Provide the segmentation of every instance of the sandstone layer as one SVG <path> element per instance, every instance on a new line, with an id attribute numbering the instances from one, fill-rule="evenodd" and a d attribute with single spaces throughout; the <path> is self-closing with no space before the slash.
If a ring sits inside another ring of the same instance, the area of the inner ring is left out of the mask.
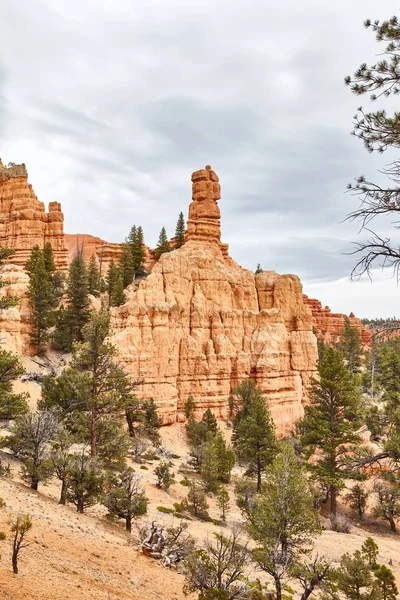
<path id="1" fill-rule="evenodd" d="M 63 226 L 63 214 L 61 210 L 61 205 L 57 202 L 50 202 L 48 212 L 46 212 L 44 204 L 38 200 L 31 186 L 28 182 L 28 175 L 24 164 L 20 165 L 11 164 L 6 168 L 0 160 L 0 246 L 5 246 L 15 250 L 15 255 L 10 259 L 13 264 L 24 266 L 33 248 L 37 243 L 41 249 L 47 241 L 52 244 L 56 264 L 59 269 L 66 269 L 68 258 L 67 249 L 65 244 Z"/>
<path id="2" fill-rule="evenodd" d="M 351 312 L 348 317 L 341 313 L 332 313 L 329 306 L 322 307 L 321 301 L 315 299 L 311 299 L 304 295 L 303 296 L 305 304 L 309 306 L 311 310 L 313 319 L 313 324 L 317 331 L 317 336 L 321 338 L 326 344 L 335 344 L 340 338 L 344 331 L 346 320 L 348 318 L 351 327 L 356 328 L 359 332 L 363 346 L 370 346 L 371 342 L 371 331 Z"/>
<path id="3" fill-rule="evenodd" d="M 272 271 L 255 274 L 237 265 L 228 255 L 227 246 L 221 243 L 219 207 L 220 189 L 218 178 L 209 166 L 192 174 L 193 194 L 189 210 L 186 243 L 179 249 L 162 255 L 149 276 L 136 287 L 131 285 L 126 291 L 127 302 L 122 306 L 112 310 L 112 337 L 131 376 L 144 380 L 137 393 L 143 398 L 154 398 L 166 424 L 183 419 L 183 405 L 190 394 L 194 397 L 198 417 L 209 407 L 219 416 L 226 417 L 229 397 L 238 383 L 247 377 L 252 377 L 266 396 L 279 433 L 287 432 L 301 415 L 307 396 L 307 385 L 315 370 L 317 351 L 316 338 L 312 331 L 312 315 L 303 300 L 301 283 L 295 275 L 279 275 Z"/>

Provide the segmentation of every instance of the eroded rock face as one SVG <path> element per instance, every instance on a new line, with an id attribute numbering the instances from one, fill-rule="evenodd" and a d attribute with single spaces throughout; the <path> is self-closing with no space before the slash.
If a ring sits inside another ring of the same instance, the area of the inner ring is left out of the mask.
<path id="1" fill-rule="evenodd" d="M 327 306 L 323 307 L 320 301 L 316 299 L 311 299 L 304 295 L 304 303 L 310 307 L 312 314 L 314 327 L 317 329 L 317 334 L 326 344 L 334 344 L 339 340 L 343 333 L 347 316 L 340 313 L 332 313 L 331 309 Z M 360 334 L 361 340 L 364 346 L 371 346 L 371 331 L 351 312 L 348 317 L 350 325 L 358 330 Z"/>
<path id="2" fill-rule="evenodd" d="M 0 296 L 10 296 L 18 298 L 18 305 L 7 309 L 0 310 L 0 335 L 1 347 L 18 355 L 29 354 L 32 349 L 30 341 L 30 328 L 29 321 L 30 315 L 29 304 L 26 294 L 29 282 L 29 277 L 24 271 L 23 266 L 8 264 L 1 268 L 0 274 L 3 280 L 9 283 L 0 289 Z"/>
<path id="3" fill-rule="evenodd" d="M 254 274 L 236 264 L 227 254 L 227 247 L 220 242 L 220 214 L 217 201 L 220 197 L 218 178 L 210 167 L 192 174 L 193 192 L 189 213 L 186 242 L 180 249 L 162 255 L 152 272 L 138 287 L 131 286 L 126 290 L 127 304 L 112 310 L 112 342 L 116 344 L 131 376 L 143 379 L 138 395 L 145 399 L 155 398 L 165 423 L 183 420 L 183 404 L 191 393 L 196 403 L 196 411 L 199 417 L 208 406 L 220 417 L 227 416 L 229 396 L 240 381 L 251 376 L 266 396 L 279 433 L 287 432 L 301 415 L 307 396 L 307 386 L 310 376 L 314 374 L 317 357 L 316 338 L 313 333 L 311 312 L 303 302 L 301 282 L 295 275 L 279 275 L 272 271 Z"/>
<path id="4" fill-rule="evenodd" d="M 17 253 L 9 260 L 14 264 L 24 266 L 29 257 L 33 247 L 37 244 L 42 248 L 46 242 L 51 242 L 57 267 L 62 270 L 66 269 L 68 260 L 67 249 L 65 245 L 63 227 L 63 215 L 60 204 L 56 202 L 50 202 L 48 212 L 46 212 L 44 204 L 38 200 L 31 186 L 28 182 L 28 175 L 24 164 L 5 167 L 0 159 L 0 246 L 5 246 L 14 249 Z"/>

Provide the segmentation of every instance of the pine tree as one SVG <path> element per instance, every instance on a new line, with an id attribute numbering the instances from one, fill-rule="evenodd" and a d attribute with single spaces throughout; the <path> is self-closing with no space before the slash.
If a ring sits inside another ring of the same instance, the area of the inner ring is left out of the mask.
<path id="1" fill-rule="evenodd" d="M 400 486 L 399 481 L 394 474 L 389 472 L 385 476 L 385 481 L 376 481 L 374 485 L 374 490 L 377 496 L 378 502 L 373 511 L 374 517 L 380 517 L 388 521 L 392 532 L 397 532 L 396 523 L 397 520 L 400 516 Z"/>
<path id="2" fill-rule="evenodd" d="M 36 347 L 38 354 L 44 350 L 44 345 L 48 337 L 48 329 L 52 322 L 52 307 L 54 300 L 54 286 L 52 277 L 51 264 L 52 252 L 50 244 L 51 253 L 49 253 L 49 246 L 47 246 L 47 257 L 48 269 L 46 265 L 44 251 L 40 250 L 39 246 L 35 246 L 26 265 L 26 270 L 29 276 L 29 285 L 27 295 L 28 296 L 31 310 L 31 318 L 32 330 L 30 334 L 31 340 Z"/>
<path id="3" fill-rule="evenodd" d="M 92 313 L 90 320 L 83 329 L 83 342 L 76 344 L 73 351 L 73 360 L 70 367 L 64 370 L 60 377 L 46 377 L 42 387 L 43 407 L 59 407 L 72 430 L 76 432 L 82 441 L 90 444 L 92 457 L 100 456 L 106 466 L 114 468 L 124 463 L 128 441 L 124 433 L 122 418 L 126 409 L 132 406 L 134 399 L 132 392 L 134 386 L 116 359 L 117 349 L 106 340 L 109 332 L 109 316 L 106 312 Z"/>
<path id="4" fill-rule="evenodd" d="M 363 543 L 361 548 L 361 552 L 363 557 L 367 562 L 371 570 L 376 568 L 377 562 L 378 550 L 378 546 L 372 537 L 368 537 Z"/>
<path id="5" fill-rule="evenodd" d="M 174 481 L 174 479 L 170 469 L 172 463 L 164 461 L 161 461 L 156 467 L 154 472 L 157 478 L 157 486 L 166 490 L 168 490 L 171 485 Z"/>
<path id="6" fill-rule="evenodd" d="M 55 339 L 58 339 L 65 331 L 65 345 L 69 352 L 72 348 L 72 341 L 82 341 L 82 330 L 89 319 L 90 305 L 88 290 L 88 279 L 86 265 L 81 254 L 77 253 L 70 264 L 66 295 L 67 297 L 67 307 L 64 316 L 64 320 L 57 319 Z M 62 328 L 58 329 L 59 324 Z"/>
<path id="7" fill-rule="evenodd" d="M 318 479 L 329 486 L 330 512 L 333 526 L 336 519 L 337 511 L 337 496 L 346 476 L 342 459 L 349 450 L 349 445 L 357 443 L 360 439 L 357 432 L 360 422 L 361 407 L 359 390 L 356 377 L 348 371 L 341 353 L 327 346 L 318 365 L 318 371 L 319 379 L 312 379 L 310 391 L 311 401 L 305 408 L 304 418 L 299 422 L 299 430 L 302 444 L 308 449 L 308 455 L 312 456 L 316 452 L 315 459 L 310 467 Z"/>
<path id="8" fill-rule="evenodd" d="M 342 353 L 348 368 L 353 373 L 358 371 L 361 365 L 361 359 L 362 347 L 360 334 L 357 328 L 351 326 L 349 318 L 346 316 L 344 329 L 337 347 Z"/>
<path id="9" fill-rule="evenodd" d="M 13 533 L 13 540 L 12 561 L 13 573 L 17 575 L 19 571 L 18 566 L 18 561 L 19 555 L 21 550 L 29 545 L 25 540 L 27 534 L 32 527 L 32 522 L 31 518 L 29 514 L 23 515 L 17 515 L 12 518 L 10 523 L 11 525 L 11 533 Z"/>
<path id="10" fill-rule="evenodd" d="M 97 460 L 87 455 L 84 450 L 78 454 L 72 456 L 68 471 L 68 488 L 66 497 L 67 501 L 75 505 L 78 513 L 83 513 L 85 508 L 96 504 L 102 496 L 105 478 L 99 463 Z"/>
<path id="11" fill-rule="evenodd" d="M 277 600 L 282 600 L 282 581 L 287 575 L 289 569 L 295 565 L 312 539 L 320 530 L 316 513 L 313 508 L 313 499 L 309 489 L 308 481 L 302 465 L 289 444 L 283 444 L 279 453 L 265 472 L 265 484 L 260 494 L 253 499 L 252 503 L 243 506 L 244 515 L 247 521 L 249 533 L 258 545 L 253 555 L 260 568 L 274 578 Z"/>
<path id="12" fill-rule="evenodd" d="M 72 460 L 71 447 L 74 441 L 73 437 L 65 427 L 61 426 L 57 432 L 53 443 L 50 457 L 55 475 L 61 481 L 61 490 L 59 504 L 64 505 L 66 504 L 66 500 L 68 487 L 68 475 Z"/>
<path id="13" fill-rule="evenodd" d="M 125 243 L 123 246 L 122 253 L 119 264 L 119 269 L 122 273 L 123 284 L 123 288 L 127 287 L 128 285 L 132 284 L 134 277 L 134 270 L 133 261 L 132 250 L 129 244 Z"/>
<path id="14" fill-rule="evenodd" d="M 46 242 L 44 245 L 43 250 L 43 254 L 45 269 L 48 274 L 52 277 L 56 271 L 56 267 L 54 257 L 53 250 L 52 246 L 50 242 Z"/>
<path id="15" fill-rule="evenodd" d="M 179 248 L 184 244 L 185 240 L 185 236 L 186 226 L 184 217 L 183 212 L 180 212 L 177 222 L 176 226 L 175 235 L 175 249 Z"/>
<path id="16" fill-rule="evenodd" d="M 202 421 L 205 425 L 206 428 L 207 436 L 210 434 L 214 436 L 217 432 L 218 428 L 216 418 L 212 411 L 208 408 L 204 413 L 202 417 Z"/>
<path id="17" fill-rule="evenodd" d="M 127 468 L 118 476 L 112 477 L 109 483 L 109 488 L 105 496 L 103 501 L 111 516 L 115 516 L 124 519 L 127 532 L 131 532 L 132 526 L 132 520 L 136 517 L 144 515 L 147 511 L 148 501 L 140 485 L 140 481 L 132 468 Z"/>
<path id="18" fill-rule="evenodd" d="M 218 494 L 217 501 L 217 505 L 218 507 L 221 511 L 221 517 L 223 522 L 227 521 L 226 520 L 226 514 L 229 510 L 230 506 L 229 501 L 230 499 L 229 494 L 226 488 L 225 487 L 221 487 Z"/>
<path id="19" fill-rule="evenodd" d="M 13 392 L 13 382 L 19 378 L 25 372 L 17 356 L 1 348 L 0 349 L 0 419 L 14 419 L 28 412 L 27 394 L 17 394 Z"/>
<path id="20" fill-rule="evenodd" d="M 342 556 L 340 563 L 340 568 L 337 573 L 337 582 L 339 590 L 350 600 L 364 600 L 364 598 L 371 598 L 373 591 L 373 578 L 369 566 L 364 560 L 360 551 L 358 550 L 352 555 L 347 553 Z"/>
<path id="21" fill-rule="evenodd" d="M 23 478 L 29 481 L 32 489 L 37 490 L 39 482 L 45 482 L 52 476 L 52 465 L 50 460 L 48 448 L 57 431 L 58 423 L 54 411 L 48 410 L 40 410 L 34 413 L 28 413 L 17 418 L 15 422 L 12 434 L 7 440 L 7 444 L 12 450 L 16 457 L 22 461 L 23 465 L 22 472 Z"/>
<path id="22" fill-rule="evenodd" d="M 139 226 L 136 231 L 135 239 L 132 245 L 132 251 L 133 267 L 135 275 L 136 276 L 142 275 L 144 272 L 145 254 L 144 256 L 144 237 L 143 230 L 141 226 Z"/>
<path id="23" fill-rule="evenodd" d="M 163 253 L 166 253 L 171 251 L 171 249 L 169 241 L 167 236 L 165 227 L 162 227 L 154 254 L 155 258 L 158 260 Z"/>
<path id="24" fill-rule="evenodd" d="M 123 274 L 119 268 L 116 271 L 115 281 L 113 287 L 112 293 L 110 299 L 110 306 L 120 306 L 126 302 L 125 294 L 124 293 L 124 289 Z"/>
<path id="25" fill-rule="evenodd" d="M 274 457 L 276 450 L 276 442 L 274 425 L 266 404 L 266 400 L 256 388 L 254 382 L 248 380 L 236 389 L 236 396 L 241 395 L 242 404 L 235 417 L 233 442 L 239 461 L 247 466 L 246 475 L 255 475 L 257 479 L 257 490 L 261 491 L 262 477 L 263 473 Z"/>
<path id="26" fill-rule="evenodd" d="M 186 418 L 187 419 L 188 419 L 193 416 L 193 414 L 195 406 L 195 402 L 191 394 L 187 399 L 184 404 L 184 411 Z"/>
<path id="27" fill-rule="evenodd" d="M 353 275 L 358 276 L 371 270 L 374 266 L 393 268 L 393 273 L 397 275 L 400 261 L 400 252 L 398 242 L 393 240 L 391 235 L 374 233 L 371 221 L 377 217 L 378 222 L 384 222 L 380 215 L 388 216 L 389 220 L 396 221 L 400 191 L 399 183 L 400 168 L 399 161 L 395 160 L 390 165 L 381 171 L 388 177 L 388 183 L 383 185 L 381 181 L 377 184 L 363 176 L 357 177 L 355 185 L 349 184 L 349 189 L 360 198 L 360 207 L 348 216 L 348 220 L 360 222 L 363 229 L 368 224 L 367 231 L 373 234 L 370 239 L 357 244 L 357 251 L 360 257 L 353 271 Z M 367 19 L 364 23 L 365 27 L 373 31 L 378 42 L 385 44 L 378 53 L 379 60 L 369 65 L 365 62 L 356 70 L 353 77 L 347 75 L 345 82 L 356 96 L 367 95 L 373 101 L 380 100 L 397 95 L 400 90 L 399 60 L 400 56 L 400 20 L 395 16 L 383 22 Z M 391 115 L 381 108 L 375 111 L 367 112 L 360 106 L 353 120 L 353 135 L 361 140 L 369 152 L 383 152 L 400 146 L 399 113 L 395 112 Z"/>
<path id="28" fill-rule="evenodd" d="M 137 228 L 134 224 L 131 228 L 129 233 L 126 239 L 126 243 L 130 245 L 131 246 L 133 246 L 136 240 L 137 232 Z"/>
<path id="29" fill-rule="evenodd" d="M 375 578 L 375 588 L 378 590 L 381 600 L 397 600 L 398 590 L 395 577 L 392 571 L 385 565 L 379 565 L 374 572 Z"/>
<path id="30" fill-rule="evenodd" d="M 235 455 L 232 449 L 228 447 L 221 433 L 220 431 L 217 434 L 209 436 L 204 448 L 203 459 L 201 467 L 201 475 L 206 491 L 215 492 L 222 483 L 229 483 L 232 469 L 235 463 Z"/>
<path id="31" fill-rule="evenodd" d="M 106 277 L 107 288 L 109 301 L 109 305 L 112 306 L 112 299 L 115 292 L 116 287 L 119 274 L 118 268 L 116 266 L 113 257 L 110 261 Z"/>
<path id="32" fill-rule="evenodd" d="M 356 484 L 346 496 L 345 500 L 350 506 L 352 508 L 357 511 L 358 517 L 360 521 L 364 519 L 364 515 L 366 508 L 368 496 L 368 493 L 363 489 L 361 485 Z"/>
<path id="33" fill-rule="evenodd" d="M 150 401 L 144 401 L 142 405 L 142 420 L 144 429 L 146 433 L 149 438 L 156 446 L 160 445 L 160 436 L 158 430 L 162 425 L 162 420 L 159 416 L 157 406 L 153 399 L 148 400 Z"/>
<path id="34" fill-rule="evenodd" d="M 2 296 L 0 299 L 0 309 L 6 309 L 10 307 L 18 305 L 18 298 L 14 296 Z M 0 270 L 1 270 L 8 258 L 15 254 L 15 250 L 10 249 L 5 247 L 0 247 Z M 0 289 L 9 285 L 9 281 L 0 276 Z"/>
<path id="35" fill-rule="evenodd" d="M 100 295 L 100 272 L 97 264 L 97 260 L 95 254 L 92 254 L 90 258 L 88 270 L 88 294 L 97 297 Z"/>
<path id="36" fill-rule="evenodd" d="M 208 517 L 208 505 L 207 501 L 206 496 L 202 487 L 194 478 L 191 482 L 187 496 L 184 500 L 182 504 L 185 510 L 186 510 L 196 517 L 203 519 Z"/>

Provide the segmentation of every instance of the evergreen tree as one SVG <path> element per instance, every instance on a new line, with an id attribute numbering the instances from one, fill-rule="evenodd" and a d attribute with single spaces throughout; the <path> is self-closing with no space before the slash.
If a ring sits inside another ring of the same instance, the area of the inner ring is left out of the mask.
<path id="1" fill-rule="evenodd" d="M 377 565 L 378 546 L 372 537 L 368 537 L 363 544 L 361 548 L 361 552 L 364 559 L 368 564 L 370 569 L 374 569 Z"/>
<path id="2" fill-rule="evenodd" d="M 32 521 L 30 515 L 26 514 L 24 515 L 18 515 L 13 517 L 10 522 L 11 528 L 11 533 L 13 533 L 12 565 L 14 574 L 18 574 L 19 571 L 18 566 L 18 560 L 20 551 L 30 545 L 30 544 L 25 541 L 26 536 L 32 527 Z"/>
<path id="3" fill-rule="evenodd" d="M 53 282 L 51 269 L 54 265 L 54 260 L 52 264 L 52 252 L 50 244 L 51 253 L 49 253 L 49 247 L 47 244 L 47 263 L 51 263 L 46 265 L 44 252 L 36 245 L 33 249 L 29 260 L 26 265 L 26 270 L 29 275 L 29 284 L 27 296 L 28 296 L 31 310 L 31 318 L 32 330 L 30 334 L 31 340 L 36 347 L 38 353 L 44 350 L 44 344 L 48 337 L 48 329 L 52 322 L 52 307 L 55 295 Z"/>
<path id="4" fill-rule="evenodd" d="M 368 493 L 363 489 L 361 485 L 356 484 L 346 496 L 345 500 L 350 506 L 352 508 L 357 511 L 358 517 L 360 521 L 364 519 L 364 515 L 366 508 L 368 496 Z"/>
<path id="5" fill-rule="evenodd" d="M 126 243 L 130 245 L 131 246 L 133 246 L 136 240 L 137 232 L 137 228 L 134 224 L 131 228 L 127 238 L 126 239 Z"/>
<path id="6" fill-rule="evenodd" d="M 204 448 L 203 459 L 201 467 L 201 475 L 206 491 L 211 492 L 215 492 L 222 483 L 229 483 L 232 469 L 235 463 L 235 455 L 232 449 L 228 447 L 220 431 L 219 432 L 214 436 L 209 436 Z"/>
<path id="7" fill-rule="evenodd" d="M 195 479 L 192 479 L 187 496 L 182 503 L 184 510 L 186 510 L 196 517 L 203 519 L 208 517 L 208 505 L 207 501 L 206 496 L 202 487 Z"/>
<path id="8" fill-rule="evenodd" d="M 276 441 L 273 421 L 268 410 L 265 399 L 255 386 L 253 381 L 249 380 L 239 385 L 235 392 L 237 397 L 241 397 L 241 407 L 237 412 L 234 421 L 234 431 L 233 442 L 239 461 L 247 466 L 247 475 L 255 475 L 257 479 L 257 491 L 261 490 L 262 475 L 266 468 L 271 462 L 276 452 Z"/>
<path id="9" fill-rule="evenodd" d="M 186 419 L 188 419 L 193 416 L 193 412 L 195 407 L 195 402 L 191 394 L 187 399 L 184 404 L 184 414 L 185 412 Z"/>
<path id="10" fill-rule="evenodd" d="M 212 412 L 208 407 L 204 413 L 202 417 L 202 421 L 205 425 L 206 433 L 207 431 L 207 437 L 210 433 L 212 436 L 216 435 L 218 428 L 216 418 Z"/>
<path id="11" fill-rule="evenodd" d="M 144 272 L 145 257 L 144 238 L 143 230 L 141 226 L 139 226 L 136 231 L 136 235 L 134 241 L 132 245 L 132 251 L 133 267 L 135 275 L 136 276 L 142 275 Z"/>
<path id="12" fill-rule="evenodd" d="M 61 490 L 59 504 L 64 505 L 66 504 L 68 485 L 68 476 L 72 458 L 71 447 L 74 441 L 73 437 L 65 427 L 61 426 L 57 432 L 53 444 L 50 457 L 55 475 L 61 481 Z"/>
<path id="13" fill-rule="evenodd" d="M 52 277 L 56 271 L 56 267 L 54 257 L 53 250 L 52 246 L 50 242 L 46 242 L 44 245 L 43 250 L 43 254 L 45 269 L 48 274 Z"/>
<path id="14" fill-rule="evenodd" d="M 162 227 L 154 254 L 155 258 L 158 260 L 163 253 L 166 253 L 171 251 L 171 249 L 169 241 L 167 236 L 165 227 Z"/>
<path id="15" fill-rule="evenodd" d="M 14 296 L 9 296 L 7 295 L 0 298 L 0 309 L 6 309 L 10 307 L 18 305 L 18 298 Z M 4 265 L 9 257 L 13 256 L 15 254 L 15 250 L 10 249 L 5 247 L 0 247 L 0 271 Z M 0 289 L 8 285 L 9 285 L 10 281 L 5 279 L 0 276 Z"/>
<path id="16" fill-rule="evenodd" d="M 14 419 L 28 412 L 27 394 L 17 394 L 13 392 L 13 382 L 19 378 L 25 372 L 17 356 L 1 348 L 0 349 L 0 419 Z"/>
<path id="17" fill-rule="evenodd" d="M 14 425 L 11 436 L 7 439 L 6 443 L 12 450 L 16 457 L 22 461 L 23 465 L 22 472 L 23 478 L 29 481 L 32 489 L 37 490 L 39 482 L 45 482 L 52 476 L 52 466 L 49 455 L 48 447 L 55 435 L 58 427 L 58 423 L 54 411 L 48 410 L 40 410 L 34 413 L 28 413 L 17 418 Z"/>
<path id="18" fill-rule="evenodd" d="M 85 508 L 96 504 L 100 499 L 103 492 L 105 477 L 97 460 L 87 455 L 84 450 L 78 454 L 73 455 L 68 469 L 68 488 L 66 497 L 67 501 L 75 505 L 78 513 L 83 513 Z"/>
<path id="19" fill-rule="evenodd" d="M 373 599 L 373 578 L 369 566 L 364 560 L 360 551 L 358 549 L 352 556 L 347 553 L 342 556 L 340 563 L 340 568 L 337 573 L 337 582 L 339 590 L 350 600 L 365 600 L 369 598 Z"/>
<path id="20" fill-rule="evenodd" d="M 103 501 L 111 516 L 115 516 L 124 519 L 127 531 L 131 533 L 132 524 L 132 520 L 136 517 L 146 514 L 147 510 L 148 500 L 140 486 L 140 481 L 132 468 L 127 468 L 118 476 L 112 477 L 109 483 L 109 487 Z"/>
<path id="21" fill-rule="evenodd" d="M 100 277 L 100 272 L 97 264 L 97 260 L 95 254 L 92 254 L 89 262 L 88 273 L 88 294 L 97 297 L 100 295 L 100 284 L 101 286 Z"/>
<path id="22" fill-rule="evenodd" d="M 377 589 L 381 600 L 397 600 L 398 590 L 393 572 L 385 565 L 379 565 L 374 572 L 375 578 L 375 589 Z"/>
<path id="23" fill-rule="evenodd" d="M 175 235 L 175 249 L 179 248 L 183 245 L 185 240 L 185 236 L 186 226 L 184 217 L 183 212 L 180 212 L 177 222 L 176 226 Z"/>
<path id="24" fill-rule="evenodd" d="M 123 287 L 124 288 L 133 283 L 134 275 L 134 271 L 132 250 L 129 244 L 125 243 L 123 246 L 122 254 L 120 259 L 119 268 L 120 272 L 122 273 Z"/>
<path id="25" fill-rule="evenodd" d="M 218 494 L 217 499 L 217 505 L 218 507 L 221 511 L 221 517 L 223 522 L 227 521 L 226 520 L 226 514 L 229 510 L 230 506 L 229 501 L 230 499 L 229 494 L 226 488 L 225 487 L 221 487 Z"/>
<path id="26" fill-rule="evenodd" d="M 313 508 L 313 501 L 304 469 L 291 446 L 287 444 L 283 444 L 280 452 L 265 472 L 265 485 L 259 495 L 255 497 L 252 503 L 243 507 L 244 515 L 247 521 L 249 533 L 259 546 L 254 551 L 253 556 L 260 568 L 268 573 L 274 580 L 277 600 L 282 600 L 282 580 L 287 576 L 288 572 L 299 560 L 310 541 L 320 530 L 316 513 Z"/>
<path id="27" fill-rule="evenodd" d="M 57 316 L 56 321 L 56 330 L 53 339 L 54 346 L 65 351 L 71 351 L 73 341 L 82 341 L 82 330 L 89 319 L 90 307 L 88 288 L 88 278 L 86 265 L 81 254 L 77 253 L 70 264 L 67 286 L 67 307 L 61 316 Z"/>
<path id="28" fill-rule="evenodd" d="M 327 346 L 318 365 L 318 371 L 319 379 L 312 379 L 310 391 L 311 401 L 305 408 L 304 418 L 299 423 L 302 444 L 308 449 L 308 455 L 312 456 L 316 452 L 315 459 L 310 467 L 318 479 L 329 486 L 330 510 L 332 524 L 334 525 L 337 513 L 337 496 L 346 476 L 344 456 L 349 452 L 349 445 L 357 443 L 360 439 L 357 433 L 359 427 L 361 410 L 360 395 L 355 375 L 349 372 L 340 353 Z"/>
<path id="29" fill-rule="evenodd" d="M 342 353 L 348 368 L 353 373 L 358 371 L 361 365 L 361 359 L 362 347 L 360 334 L 357 328 L 351 326 L 349 318 L 346 316 L 344 330 L 338 344 L 338 348 Z"/>
<path id="30" fill-rule="evenodd" d="M 116 269 L 116 276 L 115 281 L 110 299 L 110 306 L 120 306 L 126 302 L 124 291 L 123 273 L 120 269 Z"/>
<path id="31" fill-rule="evenodd" d="M 368 232 L 373 233 L 370 239 L 357 244 L 357 251 L 360 257 L 353 271 L 353 275 L 357 276 L 369 271 L 374 265 L 393 268 L 393 272 L 398 274 L 400 258 L 400 246 L 385 234 L 383 236 L 373 231 L 371 221 L 377 217 L 381 223 L 381 215 L 388 215 L 392 221 L 396 221 L 400 191 L 399 183 L 400 169 L 399 161 L 395 160 L 391 165 L 382 171 L 389 179 L 388 184 L 377 184 L 363 176 L 357 177 L 355 185 L 349 184 L 349 189 L 360 198 L 360 207 L 348 216 L 349 220 L 360 222 L 363 229 L 368 224 Z M 378 42 L 385 44 L 379 53 L 379 60 L 370 65 L 365 62 L 356 70 L 353 77 L 347 76 L 344 81 L 355 95 L 368 95 L 372 101 L 381 100 L 398 94 L 400 90 L 400 75 L 398 66 L 400 58 L 400 21 L 395 15 L 389 20 L 381 22 L 368 19 L 364 22 L 365 27 L 373 31 Z M 353 120 L 353 135 L 362 140 L 368 151 L 382 153 L 388 149 L 400 147 L 400 131 L 399 126 L 400 114 L 396 112 L 389 116 L 384 109 L 367 112 L 360 106 Z"/>
<path id="32" fill-rule="evenodd" d="M 60 408 L 70 428 L 80 436 L 81 440 L 90 444 L 92 457 L 99 455 L 108 466 L 117 466 L 124 462 L 127 442 L 123 429 L 122 417 L 126 409 L 130 408 L 135 401 L 132 393 L 133 385 L 123 369 L 116 360 L 116 347 L 106 341 L 109 330 L 109 316 L 106 312 L 92 313 L 90 320 L 83 329 L 83 342 L 74 346 L 72 364 L 58 377 L 46 377 L 43 383 L 42 392 L 43 399 L 42 405 L 48 407 L 55 406 Z"/>
<path id="33" fill-rule="evenodd" d="M 385 477 L 385 481 L 377 481 L 374 485 L 374 490 L 377 496 L 378 502 L 373 511 L 374 516 L 383 518 L 389 522 L 391 531 L 396 532 L 396 522 L 400 515 L 400 483 L 394 474 L 389 472 Z"/>
<path id="34" fill-rule="evenodd" d="M 161 461 L 154 471 L 157 478 L 157 486 L 166 490 L 168 490 L 171 485 L 174 481 L 173 475 L 170 470 L 171 462 Z"/>
<path id="35" fill-rule="evenodd" d="M 144 429 L 149 438 L 156 446 L 160 445 L 160 436 L 158 430 L 162 425 L 162 420 L 159 416 L 157 406 L 153 399 L 148 400 L 150 401 L 144 401 L 142 405 L 142 409 L 143 413 L 142 420 Z"/>
<path id="36" fill-rule="evenodd" d="M 115 293 L 116 288 L 119 275 L 119 271 L 115 264 L 113 257 L 110 261 L 106 277 L 107 288 L 109 301 L 109 305 L 112 306 L 112 299 Z"/>

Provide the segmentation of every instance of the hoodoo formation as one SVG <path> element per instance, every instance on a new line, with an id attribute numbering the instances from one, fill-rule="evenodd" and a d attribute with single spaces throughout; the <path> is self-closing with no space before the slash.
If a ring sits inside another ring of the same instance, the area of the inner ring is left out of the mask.
<path id="1" fill-rule="evenodd" d="M 342 334 L 346 316 L 332 313 L 317 301 L 303 296 L 300 280 L 294 275 L 280 275 L 273 271 L 265 271 L 256 275 L 238 265 L 228 254 L 228 245 L 221 242 L 220 209 L 221 188 L 217 174 L 209 166 L 192 174 L 192 201 L 189 206 L 185 244 L 179 249 L 165 254 L 155 263 L 153 250 L 145 248 L 146 269 L 152 271 L 147 278 L 125 289 L 127 301 L 122 307 L 112 309 L 112 337 L 131 376 L 143 381 L 138 391 L 141 398 L 156 400 L 165 423 L 183 419 L 183 406 L 189 395 L 194 397 L 198 417 L 209 407 L 219 416 L 226 416 L 230 396 L 238 383 L 247 377 L 252 377 L 266 396 L 279 433 L 289 431 L 302 412 L 303 405 L 307 400 L 307 385 L 316 368 L 317 348 L 313 327 L 329 344 Z M 117 261 L 121 251 L 121 244 L 112 244 L 90 235 L 64 235 L 63 214 L 59 203 L 51 202 L 47 213 L 28 183 L 25 165 L 3 166 L 0 160 L 0 245 L 16 249 L 11 264 L 3 268 L 3 274 L 11 283 L 0 291 L 20 298 L 20 305 L 0 312 L 0 334 L 5 345 L 20 354 L 29 351 L 29 308 L 26 296 L 28 277 L 23 268 L 34 245 L 52 244 L 58 269 L 65 270 L 78 248 L 86 260 L 95 253 L 104 274 L 112 257 Z M 349 323 L 359 329 L 364 343 L 369 343 L 368 330 L 351 314 Z"/>
<path id="2" fill-rule="evenodd" d="M 49 202 L 49 212 L 46 212 L 44 204 L 38 200 L 31 186 L 28 182 L 28 174 L 24 164 L 18 165 L 12 163 L 5 168 L 0 158 L 0 246 L 7 247 L 15 250 L 15 255 L 10 259 L 14 264 L 24 266 L 30 255 L 32 248 L 37 244 L 41 249 L 47 241 L 52 244 L 56 264 L 59 269 L 66 269 L 68 264 L 68 253 L 64 237 L 63 222 L 64 218 L 61 209 L 61 205 L 57 202 Z"/>
<path id="3" fill-rule="evenodd" d="M 221 243 L 219 206 L 220 188 L 218 178 L 210 166 L 192 174 L 192 201 L 189 207 L 188 224 L 185 244 L 179 249 L 162 255 L 149 276 L 138 287 L 130 286 L 126 291 L 127 303 L 112 310 L 112 340 L 117 346 L 131 376 L 143 380 L 138 393 L 142 398 L 155 398 L 166 424 L 183 418 L 183 405 L 190 394 L 194 398 L 198 416 L 208 407 L 221 417 L 227 414 L 229 397 L 238 383 L 246 377 L 252 377 L 266 396 L 279 433 L 287 432 L 301 415 L 310 376 L 314 374 L 317 357 L 316 338 L 312 331 L 311 310 L 304 304 L 300 280 L 295 275 L 279 275 L 272 270 L 256 275 L 241 267 L 229 257 L 226 245 Z"/>

